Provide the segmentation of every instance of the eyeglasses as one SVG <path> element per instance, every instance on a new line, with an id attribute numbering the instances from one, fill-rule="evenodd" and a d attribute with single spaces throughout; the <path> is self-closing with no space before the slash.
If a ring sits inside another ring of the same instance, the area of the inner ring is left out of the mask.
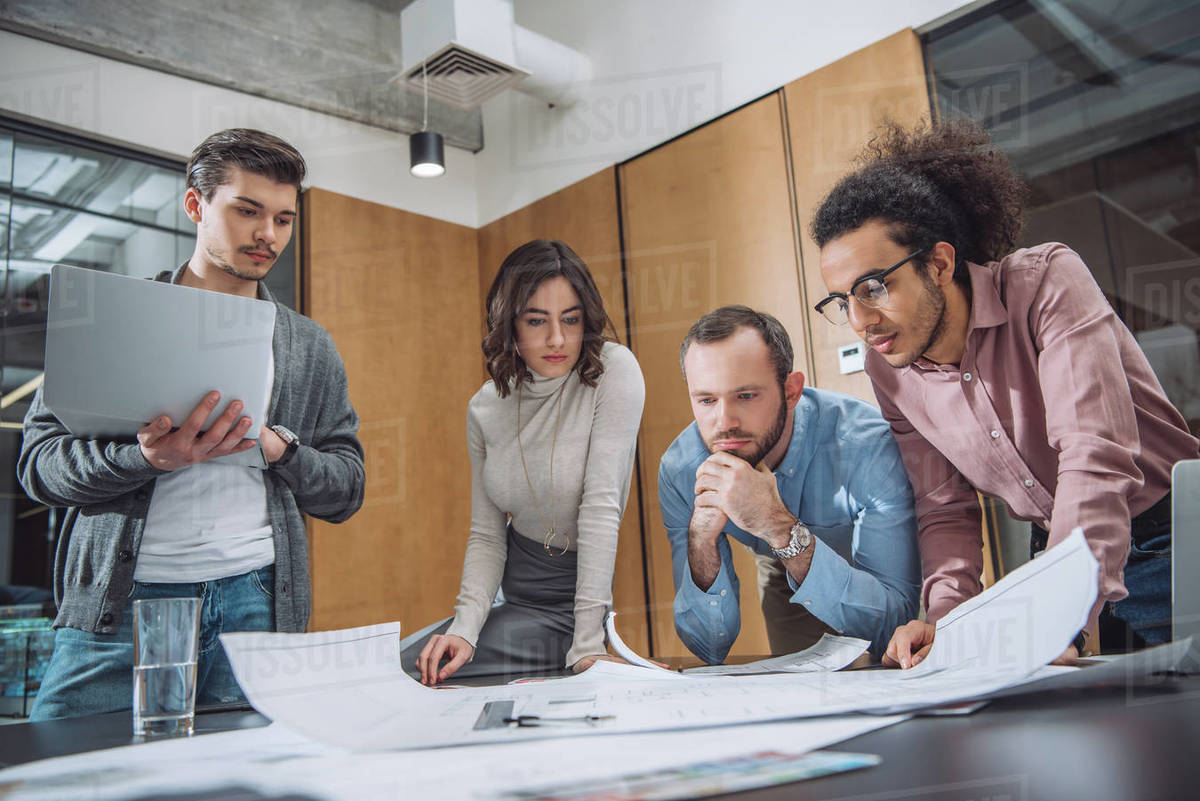
<path id="1" fill-rule="evenodd" d="M 927 247 L 914 252 L 887 269 L 860 277 L 851 285 L 849 293 L 831 293 L 813 308 L 831 322 L 836 325 L 844 325 L 849 321 L 848 312 L 850 295 L 863 306 L 870 308 L 878 308 L 887 303 L 889 296 L 885 281 L 886 277 L 912 260 L 926 253 L 931 248 Z"/>

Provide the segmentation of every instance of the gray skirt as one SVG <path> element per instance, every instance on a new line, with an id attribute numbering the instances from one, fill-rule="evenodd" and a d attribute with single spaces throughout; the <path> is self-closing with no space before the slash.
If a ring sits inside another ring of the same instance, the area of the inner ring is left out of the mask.
<path id="1" fill-rule="evenodd" d="M 563 669 L 573 639 L 577 557 L 575 550 L 556 557 L 550 557 L 540 543 L 517 533 L 510 524 L 507 530 L 507 554 L 500 592 L 479 635 L 473 659 L 454 674 L 461 677 L 531 672 Z M 453 620 L 452 616 L 401 640 L 402 667 L 411 675 L 420 676 L 415 660 L 432 635 L 445 633 Z"/>

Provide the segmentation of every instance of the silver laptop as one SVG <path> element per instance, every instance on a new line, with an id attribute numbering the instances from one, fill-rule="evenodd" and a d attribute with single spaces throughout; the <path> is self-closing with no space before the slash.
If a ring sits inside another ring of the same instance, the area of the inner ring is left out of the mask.
<path id="1" fill-rule="evenodd" d="M 1174 640 L 1181 640 L 1189 636 L 1193 638 L 1189 654 L 1181 664 L 1181 670 L 1191 673 L 1200 672 L 1200 459 L 1177 462 L 1172 471 L 1172 624 Z"/>
<path id="2" fill-rule="evenodd" d="M 51 271 L 46 340 L 44 402 L 74 436 L 133 442 L 138 429 L 163 413 L 178 427 L 209 390 L 218 390 L 223 398 L 202 428 L 207 429 L 232 400 L 239 399 L 252 422 L 247 437 L 257 439 L 260 426 L 266 421 L 273 377 L 271 345 L 276 311 L 273 303 L 165 283 L 56 264 Z M 222 458 L 223 462 L 266 468 L 260 447 Z"/>

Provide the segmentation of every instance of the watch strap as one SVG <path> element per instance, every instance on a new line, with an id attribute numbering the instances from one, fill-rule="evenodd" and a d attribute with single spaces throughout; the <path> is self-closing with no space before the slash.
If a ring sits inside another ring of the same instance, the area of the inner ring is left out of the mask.
<path id="1" fill-rule="evenodd" d="M 810 548 L 812 544 L 812 535 L 798 518 L 790 530 L 790 537 L 788 545 L 780 549 L 771 548 L 772 552 L 777 558 L 784 559 L 793 558 L 800 555 Z"/>
<path id="2" fill-rule="evenodd" d="M 269 428 L 284 441 L 286 447 L 284 452 L 279 459 L 270 465 L 272 467 L 281 467 L 286 465 L 294 456 L 299 446 L 300 442 L 298 436 L 289 429 L 281 425 L 273 425 Z"/>

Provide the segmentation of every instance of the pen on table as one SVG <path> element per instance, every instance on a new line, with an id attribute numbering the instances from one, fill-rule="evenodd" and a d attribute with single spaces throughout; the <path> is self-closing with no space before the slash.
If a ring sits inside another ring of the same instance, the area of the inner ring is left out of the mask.
<path id="1" fill-rule="evenodd" d="M 559 725 L 594 725 L 599 722 L 614 719 L 614 715 L 588 715 L 573 717 L 543 717 L 535 715 L 523 715 L 516 717 L 507 717 L 502 720 L 504 724 L 514 724 L 518 727 L 533 727 Z"/>

